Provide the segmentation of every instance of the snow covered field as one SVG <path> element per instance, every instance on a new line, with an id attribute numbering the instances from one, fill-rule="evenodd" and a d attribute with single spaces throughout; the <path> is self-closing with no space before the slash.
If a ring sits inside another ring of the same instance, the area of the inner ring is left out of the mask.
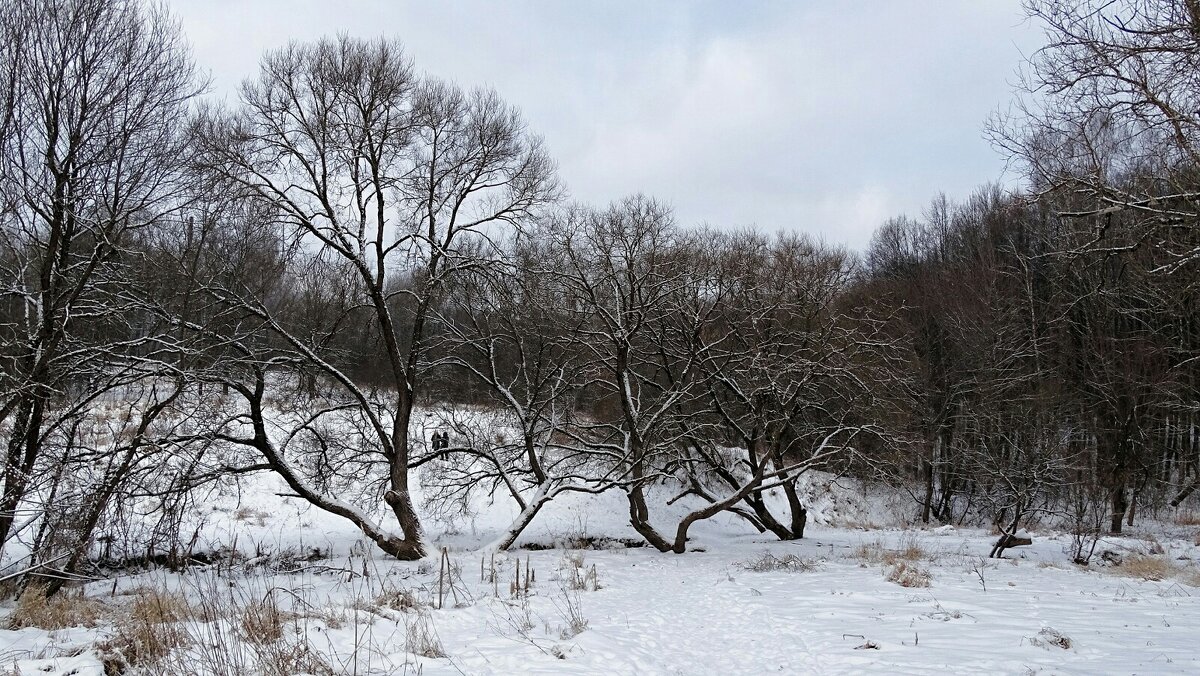
<path id="1" fill-rule="evenodd" d="M 236 545 L 239 556 L 176 574 L 158 570 L 87 585 L 85 598 L 71 596 L 72 609 L 96 608 L 90 627 L 0 630 L 0 673 L 102 675 L 102 658 L 147 651 L 144 645 L 128 643 L 132 615 L 145 619 L 146 597 L 165 599 L 178 611 L 160 612 L 174 655 L 152 664 L 141 656 L 141 673 L 238 673 L 276 664 L 274 673 L 441 674 L 581 674 L 942 673 L 1151 674 L 1200 672 L 1200 577 L 1195 526 L 1143 525 L 1135 536 L 1102 541 L 1100 547 L 1124 558 L 1123 566 L 1075 567 L 1064 552 L 1069 536 L 1034 532 L 1035 546 L 1009 550 L 1007 560 L 984 560 L 994 537 L 980 530 L 947 527 L 908 531 L 823 525 L 839 512 L 845 521 L 867 509 L 851 494 L 821 503 L 805 541 L 783 543 L 755 533 L 734 517 L 718 517 L 695 528 L 691 553 L 676 555 L 623 546 L 611 538 L 632 538 L 621 495 L 577 496 L 555 502 L 522 538 L 521 543 L 598 542 L 607 549 L 520 549 L 494 556 L 477 551 L 510 517 L 507 505 L 481 506 L 474 518 L 427 526 L 434 544 L 446 547 L 450 575 L 440 572 L 441 552 L 415 564 L 390 561 L 355 537 L 353 529 L 334 517 L 310 510 L 263 476 L 244 485 L 240 498 L 230 492 L 208 498 L 197 518 L 205 545 Z M 235 646 L 235 657 L 214 658 L 221 646 Z"/>

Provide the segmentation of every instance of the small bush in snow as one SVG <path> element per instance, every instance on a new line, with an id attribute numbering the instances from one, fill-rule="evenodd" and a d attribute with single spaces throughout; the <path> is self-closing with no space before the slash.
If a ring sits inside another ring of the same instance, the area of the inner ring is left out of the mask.
<path id="1" fill-rule="evenodd" d="M 886 571 L 886 580 L 907 588 L 920 588 L 929 587 L 931 582 L 931 576 L 929 572 L 908 561 L 897 561 Z"/>
<path id="2" fill-rule="evenodd" d="M 772 572 L 776 571 L 793 572 L 807 572 L 819 569 L 820 563 L 816 560 L 800 558 L 794 554 L 787 554 L 781 557 L 777 557 L 767 550 L 757 558 L 739 564 L 742 568 L 754 572 Z"/>
<path id="3" fill-rule="evenodd" d="M 564 553 L 560 568 L 560 579 L 565 579 L 571 590 L 596 591 L 602 588 L 598 581 L 598 572 L 595 564 L 588 566 L 585 561 L 582 553 L 575 552 L 573 553 Z"/>
<path id="4" fill-rule="evenodd" d="M 1057 630 L 1050 627 L 1044 627 L 1039 632 L 1038 637 L 1030 637 L 1029 640 L 1032 645 L 1040 647 L 1057 647 L 1068 651 L 1074 645 L 1071 639 Z"/>
<path id="5" fill-rule="evenodd" d="M 576 590 L 562 589 L 564 602 L 555 604 L 565 624 L 560 630 L 560 638 L 564 640 L 570 639 L 586 630 L 589 622 L 583 614 L 581 598 Z"/>

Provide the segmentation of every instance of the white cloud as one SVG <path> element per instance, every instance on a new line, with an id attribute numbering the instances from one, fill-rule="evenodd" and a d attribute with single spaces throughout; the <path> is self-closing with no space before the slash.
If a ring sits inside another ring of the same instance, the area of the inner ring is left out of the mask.
<path id="1" fill-rule="evenodd" d="M 255 2 L 176 0 L 174 6 L 196 48 L 198 62 L 213 69 L 218 92 L 229 92 L 240 78 L 253 72 L 263 49 L 341 31 L 360 36 L 395 35 L 405 42 L 419 69 L 466 84 L 488 84 L 526 111 L 532 128 L 545 136 L 575 196 L 600 203 L 637 190 L 657 195 L 675 205 L 680 222 L 804 229 L 853 247 L 864 246 L 875 226 L 897 211 L 917 212 L 938 190 L 963 197 L 974 185 L 997 178 L 1004 163 L 979 135 L 986 115 L 1008 99 L 1008 79 L 1038 38 L 1021 20 L 1018 0 L 960 3 L 908 0 L 884 3 L 662 3 L 454 2 Z"/>

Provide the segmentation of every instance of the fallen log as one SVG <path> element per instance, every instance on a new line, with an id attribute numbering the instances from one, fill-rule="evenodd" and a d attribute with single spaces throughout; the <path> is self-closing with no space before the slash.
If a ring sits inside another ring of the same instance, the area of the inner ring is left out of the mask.
<path id="1" fill-rule="evenodd" d="M 1032 545 L 1032 537 L 1023 529 L 1013 533 L 1002 533 L 989 554 L 989 558 L 998 558 L 1003 552 L 1007 548 Z"/>

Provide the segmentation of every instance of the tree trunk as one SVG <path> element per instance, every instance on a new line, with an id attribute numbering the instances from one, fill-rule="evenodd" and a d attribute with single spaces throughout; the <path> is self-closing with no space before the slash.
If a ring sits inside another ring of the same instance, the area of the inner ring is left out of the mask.
<path id="1" fill-rule="evenodd" d="M 0 553 L 11 534 L 17 511 L 25 495 L 32 470 L 40 449 L 40 433 L 44 411 L 44 400 L 40 397 L 34 396 L 20 407 L 9 441 L 4 474 L 4 486 L 0 502 Z"/>
<path id="2" fill-rule="evenodd" d="M 1193 493 L 1198 488 L 1200 488 L 1200 476 L 1197 476 L 1195 480 L 1182 489 L 1169 503 L 1171 507 L 1177 507 Z"/>
<path id="3" fill-rule="evenodd" d="M 653 528 L 648 519 L 648 510 L 641 484 L 637 483 L 627 493 L 630 510 L 630 522 L 632 527 L 652 546 L 661 552 L 667 552 L 672 551 L 673 547 L 666 539 Z"/>
<path id="4" fill-rule="evenodd" d="M 790 537 L 785 539 L 803 539 L 804 533 L 807 518 L 807 511 L 804 507 L 798 495 L 794 480 L 784 483 L 783 488 L 788 501 L 791 517 Z"/>
<path id="5" fill-rule="evenodd" d="M 1111 505 L 1112 509 L 1110 531 L 1113 535 L 1122 533 L 1123 518 L 1128 505 L 1126 501 L 1126 490 L 1124 484 L 1118 484 L 1111 489 Z"/>
<path id="6" fill-rule="evenodd" d="M 388 553 L 402 560 L 415 560 L 424 556 L 423 533 L 412 499 L 409 483 L 409 438 L 408 433 L 413 405 L 412 392 L 409 390 L 402 393 L 397 402 L 397 413 L 392 432 L 393 450 L 394 454 L 390 463 L 389 489 L 384 497 L 397 519 L 404 537 L 404 544 L 397 547 L 397 551 Z"/>
<path id="7" fill-rule="evenodd" d="M 756 493 L 746 497 L 745 501 L 751 508 L 761 524 L 765 529 L 770 531 L 778 538 L 785 541 L 793 539 L 791 531 L 777 520 L 770 511 L 760 493 Z"/>
<path id="8" fill-rule="evenodd" d="M 552 500 L 552 496 L 547 492 L 546 485 L 542 484 L 538 489 L 535 495 L 526 502 L 525 506 L 502 536 L 484 548 L 500 551 L 510 548 L 522 532 L 533 520 L 544 505 Z"/>
<path id="9" fill-rule="evenodd" d="M 925 496 L 922 504 L 921 519 L 922 523 L 930 523 L 932 505 L 934 492 L 934 470 L 932 460 L 923 460 L 924 466 L 923 471 L 925 482 Z"/>

